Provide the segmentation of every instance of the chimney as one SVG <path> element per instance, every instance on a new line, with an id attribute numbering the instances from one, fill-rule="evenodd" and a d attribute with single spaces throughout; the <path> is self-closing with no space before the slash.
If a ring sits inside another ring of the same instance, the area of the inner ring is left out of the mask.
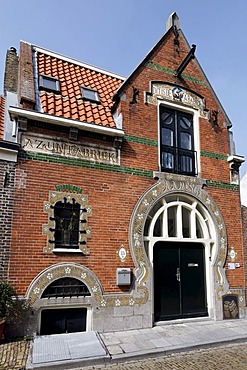
<path id="1" fill-rule="evenodd" d="M 18 87 L 18 78 L 19 60 L 16 49 L 12 47 L 8 50 L 7 50 L 5 67 L 4 84 L 4 93 L 5 95 L 7 91 L 17 93 Z"/>

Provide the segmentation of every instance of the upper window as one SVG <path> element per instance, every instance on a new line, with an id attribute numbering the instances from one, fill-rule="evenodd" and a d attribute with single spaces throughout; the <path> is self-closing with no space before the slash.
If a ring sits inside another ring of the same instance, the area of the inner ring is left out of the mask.
<path id="1" fill-rule="evenodd" d="M 194 115 L 174 110 L 161 106 L 160 109 L 160 122 L 161 126 L 160 133 L 160 140 L 161 144 L 160 147 L 161 171 L 194 176 L 196 175 L 196 153 L 194 150 L 193 116 Z"/>
<path id="2" fill-rule="evenodd" d="M 97 90 L 96 90 L 89 88 L 85 87 L 81 87 L 82 96 L 84 100 L 86 100 L 97 103 L 100 103 L 99 95 L 98 94 Z"/>
<path id="3" fill-rule="evenodd" d="M 60 85 L 59 80 L 55 78 L 50 76 L 40 75 L 39 76 L 39 88 L 43 89 L 47 91 L 54 92 L 60 92 Z"/>

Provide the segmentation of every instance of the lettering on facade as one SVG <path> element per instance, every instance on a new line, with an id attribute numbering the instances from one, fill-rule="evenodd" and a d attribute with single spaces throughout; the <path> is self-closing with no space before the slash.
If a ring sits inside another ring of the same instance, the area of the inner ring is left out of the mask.
<path id="1" fill-rule="evenodd" d="M 179 102 L 192 107 L 198 110 L 201 117 L 209 119 L 209 113 L 205 110 L 205 106 L 204 99 L 193 93 L 176 86 L 172 86 L 167 84 L 155 83 L 157 84 L 152 84 L 151 93 L 147 93 L 147 103 L 158 105 L 158 99 L 165 100 L 169 100 L 175 102 Z"/>
<path id="2" fill-rule="evenodd" d="M 80 159 L 96 162 L 102 163 L 113 164 L 119 164 L 119 158 L 118 151 L 114 148 L 110 148 L 100 147 L 92 144 L 90 145 L 82 145 L 71 143 L 58 141 L 51 139 L 40 137 L 28 135 L 23 135 L 22 138 L 21 146 L 23 150 L 38 153 L 57 155 L 71 158 Z"/>

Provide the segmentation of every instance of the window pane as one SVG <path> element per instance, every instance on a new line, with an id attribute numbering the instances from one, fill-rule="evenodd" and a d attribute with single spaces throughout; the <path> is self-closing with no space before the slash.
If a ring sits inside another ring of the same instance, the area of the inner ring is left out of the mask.
<path id="1" fill-rule="evenodd" d="M 88 88 L 82 87 L 81 86 L 82 95 L 84 99 L 96 102 L 100 102 L 99 95 L 98 97 L 98 92 L 96 90 Z"/>
<path id="2" fill-rule="evenodd" d="M 181 127 L 185 129 L 189 129 L 190 128 L 192 123 L 189 119 L 185 117 L 181 117 L 180 119 L 180 123 Z"/>
<path id="3" fill-rule="evenodd" d="M 184 149 L 190 150 L 192 149 L 191 140 L 191 135 L 189 133 L 181 132 L 180 135 L 180 147 Z"/>
<path id="4" fill-rule="evenodd" d="M 201 225 L 199 221 L 198 216 L 196 216 L 196 234 L 197 238 L 203 238 L 203 233 Z"/>
<path id="5" fill-rule="evenodd" d="M 173 131 L 169 129 L 165 128 L 162 128 L 162 145 L 173 146 Z"/>
<path id="6" fill-rule="evenodd" d="M 148 258 L 150 257 L 149 254 L 149 241 L 144 241 L 144 247 L 146 254 Z"/>
<path id="7" fill-rule="evenodd" d="M 86 296 L 90 295 L 90 293 L 86 285 L 82 282 L 74 278 L 60 278 L 51 283 L 45 290 L 42 295 L 42 298 L 61 297 L 82 296 Z"/>
<path id="8" fill-rule="evenodd" d="M 190 233 L 190 212 L 187 208 L 183 207 L 182 210 L 182 223 L 183 237 L 185 238 L 189 238 L 191 236 Z"/>
<path id="9" fill-rule="evenodd" d="M 166 204 L 167 203 L 173 202 L 178 200 L 178 196 L 176 195 L 171 195 L 167 196 L 165 200 L 166 200 Z"/>
<path id="10" fill-rule="evenodd" d="M 181 166 L 181 171 L 187 173 L 192 173 L 192 158 L 188 156 L 181 156 L 180 160 Z"/>
<path id="11" fill-rule="evenodd" d="M 173 206 L 175 207 L 169 207 L 167 211 L 168 211 L 168 236 L 171 237 L 176 237 L 177 235 L 177 207 Z"/>
<path id="12" fill-rule="evenodd" d="M 161 213 L 161 214 L 158 218 L 155 224 L 154 230 L 154 234 L 153 236 L 159 237 L 163 235 L 162 231 L 163 225 L 163 213 Z"/>
<path id="13" fill-rule="evenodd" d="M 145 223 L 144 230 L 144 236 L 148 236 L 149 234 L 149 229 L 151 222 L 152 218 L 149 214 L 148 216 Z"/>
<path id="14" fill-rule="evenodd" d="M 94 91 L 88 90 L 83 90 L 83 93 L 84 97 L 90 100 L 97 100 L 96 97 L 96 93 Z"/>
<path id="15" fill-rule="evenodd" d="M 144 235 L 147 236 L 149 235 L 149 228 L 152 220 L 154 216 L 158 210 L 162 205 L 162 203 L 161 202 L 157 202 L 150 211 L 150 212 L 147 217 L 144 228 Z"/>
<path id="16" fill-rule="evenodd" d="M 164 124 L 168 125 L 172 124 L 173 120 L 173 116 L 168 112 L 163 112 L 165 113 L 162 113 L 161 117 Z"/>
<path id="17" fill-rule="evenodd" d="M 66 199 L 64 199 L 64 202 L 58 201 L 54 207 L 55 227 L 55 247 L 62 248 L 60 247 L 67 248 L 79 248 L 79 228 L 80 206 L 78 203 L 67 203 Z"/>
<path id="18" fill-rule="evenodd" d="M 162 167 L 165 169 L 173 169 L 174 167 L 174 157 L 172 153 L 170 153 L 162 152 Z"/>
<path id="19" fill-rule="evenodd" d="M 47 78 L 43 78 L 43 87 L 51 90 L 57 90 L 57 87 L 56 82 L 57 81 L 53 80 Z"/>

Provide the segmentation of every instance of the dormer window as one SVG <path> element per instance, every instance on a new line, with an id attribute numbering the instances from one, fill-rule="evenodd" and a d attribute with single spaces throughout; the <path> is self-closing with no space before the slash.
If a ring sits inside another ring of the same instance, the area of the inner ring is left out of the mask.
<path id="1" fill-rule="evenodd" d="M 99 96 L 97 90 L 96 90 L 89 88 L 85 87 L 81 87 L 82 96 L 83 100 L 89 101 L 94 103 L 98 103 L 99 105 L 100 101 Z"/>
<path id="2" fill-rule="evenodd" d="M 39 75 L 39 88 L 46 91 L 51 92 L 60 93 L 60 84 L 59 80 L 53 77 L 44 75 Z"/>

